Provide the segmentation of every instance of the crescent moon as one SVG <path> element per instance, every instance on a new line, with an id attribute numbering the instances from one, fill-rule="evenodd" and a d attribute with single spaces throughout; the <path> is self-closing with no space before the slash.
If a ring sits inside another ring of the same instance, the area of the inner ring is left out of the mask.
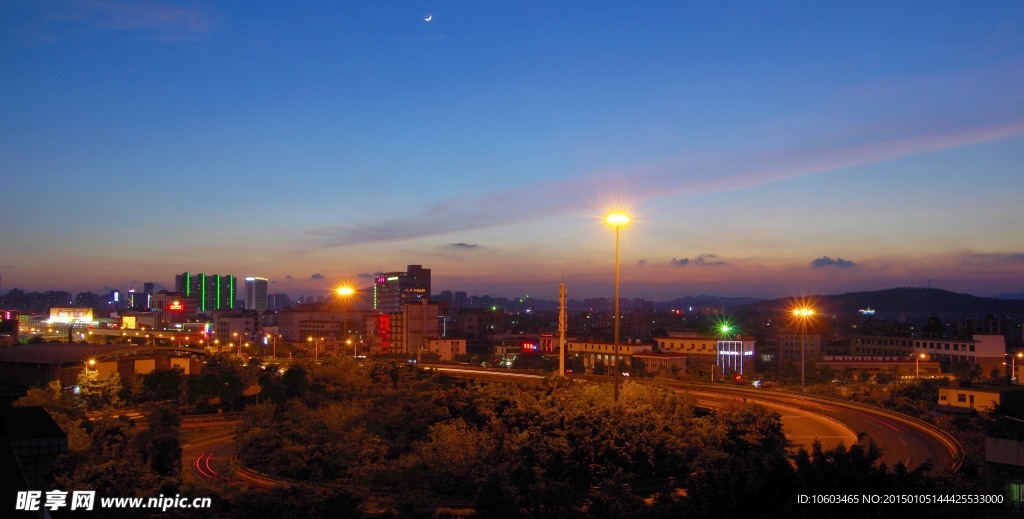
<path id="1" fill-rule="evenodd" d="M 428 14 L 424 19 L 424 21 L 429 22 L 432 20 L 432 14 Z"/>

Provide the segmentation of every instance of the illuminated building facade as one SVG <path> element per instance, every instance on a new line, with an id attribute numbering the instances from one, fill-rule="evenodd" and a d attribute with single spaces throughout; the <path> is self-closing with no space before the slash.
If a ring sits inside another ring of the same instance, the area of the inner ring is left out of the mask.
<path id="1" fill-rule="evenodd" d="M 400 312 L 404 303 L 416 302 L 429 300 L 431 293 L 431 269 L 425 269 L 420 265 L 409 265 L 406 272 L 394 272 L 381 274 L 376 277 L 374 286 L 373 303 L 373 309 L 379 312 Z"/>
<path id="2" fill-rule="evenodd" d="M 406 354 L 415 358 L 421 350 L 426 351 L 430 340 L 439 338 L 439 305 L 422 298 L 419 302 L 402 304 L 401 311 L 375 314 L 367 317 L 364 322 L 369 332 L 367 339 L 370 354 Z"/>
<path id="3" fill-rule="evenodd" d="M 417 302 L 410 302 L 402 305 L 401 313 L 392 316 L 391 322 L 392 326 L 391 334 L 393 350 L 404 352 L 412 356 L 417 356 L 421 349 L 426 349 L 426 340 L 439 337 L 439 305 L 422 298 Z"/>
<path id="4" fill-rule="evenodd" d="M 681 353 L 687 355 L 687 363 L 701 363 L 705 365 L 713 365 L 716 372 L 720 374 L 732 374 L 743 375 L 754 371 L 755 339 L 746 337 L 722 338 L 708 335 L 688 334 L 680 334 L 673 332 L 669 332 L 669 337 L 656 338 L 656 343 L 659 351 Z"/>
<path id="5" fill-rule="evenodd" d="M 810 332 L 802 334 L 798 327 L 784 328 L 777 332 L 769 332 L 764 337 L 763 348 L 759 348 L 759 354 L 764 362 L 771 362 L 779 358 L 784 362 L 799 363 L 802 357 L 809 359 L 818 359 L 822 354 L 822 335 Z"/>
<path id="6" fill-rule="evenodd" d="M 237 351 L 242 351 L 243 347 L 248 348 L 250 344 L 255 344 L 255 335 L 259 330 L 258 313 L 238 310 L 234 312 L 219 312 L 215 314 L 213 326 L 214 338 L 219 339 L 221 348 L 229 347 Z"/>
<path id="7" fill-rule="evenodd" d="M 253 310 L 261 312 L 266 311 L 268 307 L 268 281 L 266 278 L 249 276 L 245 278 L 245 293 L 244 308 L 247 310 Z"/>
<path id="8" fill-rule="evenodd" d="M 218 310 L 234 309 L 236 304 L 236 277 L 232 275 L 205 274 L 203 273 L 193 274 L 186 272 L 176 276 L 175 291 L 198 301 L 198 312 L 206 313 Z"/>
<path id="9" fill-rule="evenodd" d="M 321 352 L 343 352 L 351 348 L 349 341 L 353 341 L 361 351 L 365 353 L 363 346 L 365 335 L 374 333 L 369 318 L 376 318 L 379 314 L 372 312 L 346 309 L 332 303 L 310 303 L 293 305 L 283 309 L 277 314 L 276 329 L 283 341 L 295 343 L 305 343 L 312 339 L 316 339 Z"/>
<path id="10" fill-rule="evenodd" d="M 925 354 L 926 359 L 936 361 L 942 364 L 944 370 L 951 371 L 955 363 L 981 364 L 983 374 L 990 372 L 993 368 L 1002 369 L 1005 361 L 1006 348 L 1005 335 L 986 335 L 976 334 L 970 339 L 950 339 L 890 336 L 853 336 L 850 340 L 850 354 L 857 356 L 893 356 L 911 358 L 916 355 Z"/>
<path id="11" fill-rule="evenodd" d="M 465 339 L 430 338 L 426 340 L 426 350 L 430 352 L 438 355 L 439 360 L 448 362 L 457 360 L 457 357 L 466 355 L 467 349 L 467 344 Z"/>
<path id="12" fill-rule="evenodd" d="M 616 360 L 629 372 L 633 363 L 634 355 L 652 351 L 652 344 L 633 342 L 621 343 L 617 345 L 609 342 L 567 341 L 567 357 L 578 357 L 587 371 L 592 371 L 599 363 L 607 367 L 616 365 Z"/>
<path id="13" fill-rule="evenodd" d="M 172 293 L 162 290 L 150 296 L 150 304 L 159 321 L 158 328 L 166 328 L 195 320 L 198 313 L 198 299 L 188 297 L 181 293 Z"/>

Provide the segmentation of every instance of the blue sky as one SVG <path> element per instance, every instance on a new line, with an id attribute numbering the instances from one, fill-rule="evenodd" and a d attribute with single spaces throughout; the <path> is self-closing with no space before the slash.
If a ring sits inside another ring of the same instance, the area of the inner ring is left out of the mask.
<path id="1" fill-rule="evenodd" d="M 472 294 L 553 297 L 563 277 L 573 298 L 608 296 L 611 290 L 614 235 L 599 219 L 610 207 L 626 207 L 635 220 L 622 234 L 623 296 L 662 299 L 701 293 L 766 297 L 930 285 L 982 295 L 1024 291 L 1024 252 L 1020 239 L 1024 213 L 1024 2 L 472 2 L 342 1 L 297 3 L 118 1 L 0 2 L 0 168 L 4 173 L 0 262 L 3 289 L 125 289 L 149 281 L 172 285 L 175 273 L 204 271 L 269 277 L 274 291 L 317 296 L 343 280 L 366 286 L 369 274 L 420 264 L 433 269 L 435 289 L 464 290 Z"/>

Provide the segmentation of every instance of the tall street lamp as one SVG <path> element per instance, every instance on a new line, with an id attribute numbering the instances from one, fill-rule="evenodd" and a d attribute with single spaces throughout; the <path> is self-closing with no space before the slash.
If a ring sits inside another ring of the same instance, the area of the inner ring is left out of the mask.
<path id="1" fill-rule="evenodd" d="M 792 312 L 793 316 L 801 321 L 801 391 L 805 391 L 805 366 L 806 330 L 807 320 L 815 314 L 815 310 L 805 306 L 803 307 L 795 308 Z"/>
<path id="2" fill-rule="evenodd" d="M 1011 356 L 1011 373 L 1010 382 L 1012 383 L 1018 378 L 1016 377 L 1015 364 L 1016 358 L 1024 358 L 1024 352 L 1017 352 L 1015 355 Z"/>
<path id="3" fill-rule="evenodd" d="M 335 291 L 341 300 L 342 308 L 343 325 L 345 337 L 347 340 L 349 334 L 348 317 L 348 311 L 351 306 L 351 301 L 356 292 L 355 288 L 349 285 L 343 285 L 336 288 Z"/>
<path id="4" fill-rule="evenodd" d="M 630 222 L 629 216 L 624 213 L 611 213 L 606 216 L 605 221 L 615 229 L 615 268 L 614 291 L 614 310 L 613 333 L 613 397 L 615 402 L 618 402 L 619 386 L 619 369 L 618 362 L 620 331 L 620 267 L 619 254 L 620 232 L 621 228 Z"/>
<path id="5" fill-rule="evenodd" d="M 271 339 L 272 340 L 273 350 L 273 356 L 276 360 L 276 342 L 278 335 L 276 334 L 268 334 L 264 337 L 267 339 Z"/>
<path id="6" fill-rule="evenodd" d="M 318 347 L 317 340 L 312 337 L 308 337 L 307 340 L 310 343 L 314 346 L 314 361 L 317 362 L 318 360 Z"/>
<path id="7" fill-rule="evenodd" d="M 915 356 L 915 361 L 916 377 L 919 381 L 920 378 L 919 363 L 919 361 L 925 359 L 927 354 L 923 353 L 919 353 L 921 354 Z"/>

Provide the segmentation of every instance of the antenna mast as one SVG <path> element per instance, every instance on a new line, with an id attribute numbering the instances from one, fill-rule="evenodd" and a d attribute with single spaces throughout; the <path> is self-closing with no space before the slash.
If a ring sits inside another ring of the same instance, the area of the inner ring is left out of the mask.
<path id="1" fill-rule="evenodd" d="M 567 289 L 564 281 L 560 283 L 559 292 L 559 338 L 560 350 L 559 361 L 559 376 L 564 377 L 565 375 L 566 340 L 567 318 L 566 308 L 567 298 Z"/>

